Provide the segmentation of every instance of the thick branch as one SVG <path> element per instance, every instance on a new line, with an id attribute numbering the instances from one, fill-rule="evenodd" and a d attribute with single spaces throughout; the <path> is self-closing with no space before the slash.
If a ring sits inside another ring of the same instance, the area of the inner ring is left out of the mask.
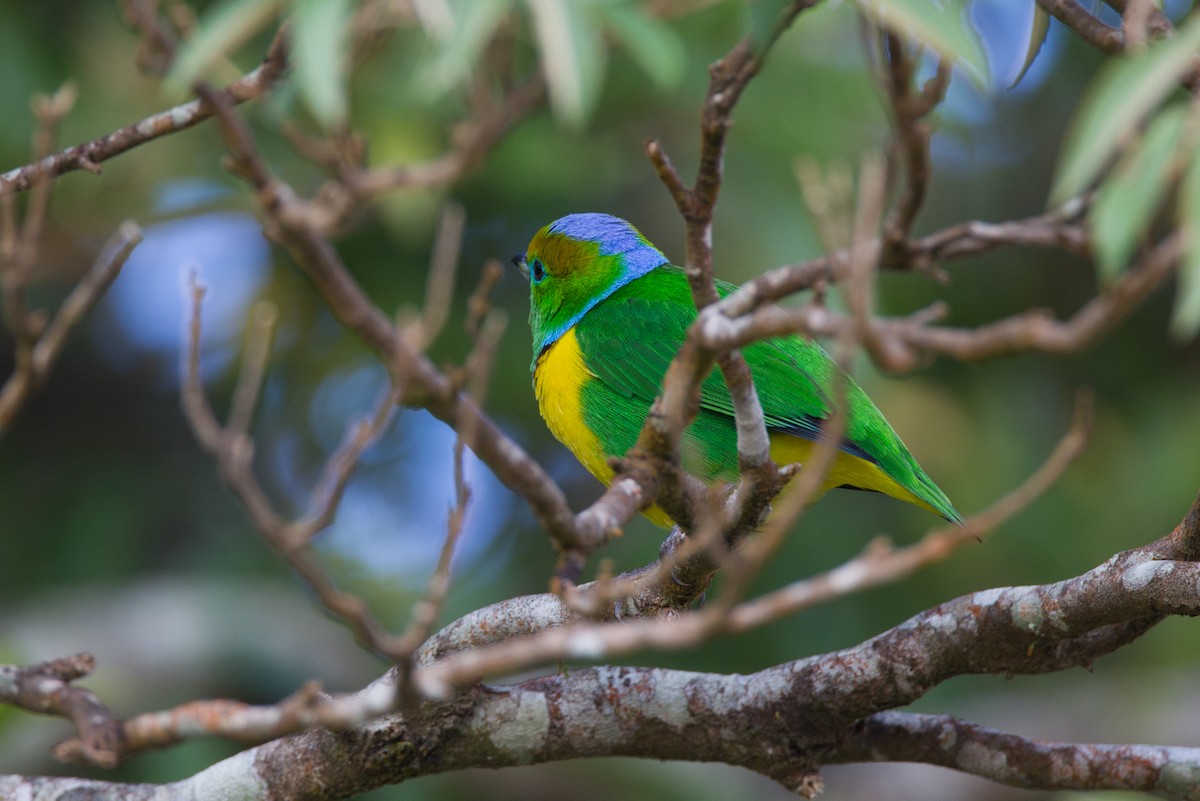
<path id="1" fill-rule="evenodd" d="M 1175 781 L 1200 769 L 1197 749 L 1039 745 L 950 720 L 879 714 L 911 702 L 944 680 L 967 673 L 1037 673 L 1084 665 L 1139 636 L 1164 614 L 1200 615 L 1200 564 L 1161 558 L 1178 544 L 1168 537 L 1146 547 L 1120 554 L 1077 578 L 1037 587 L 1011 587 L 974 593 L 926 611 L 858 646 L 781 665 L 747 676 L 690 673 L 658 669 L 602 667 L 534 679 L 510 688 L 475 688 L 403 718 L 396 716 L 342 733 L 312 730 L 258 747 L 167 789 L 191 795 L 203 787 L 238 787 L 249 797 L 342 798 L 369 788 L 435 772 L 485 764 L 493 767 L 608 755 L 723 762 L 751 768 L 807 795 L 820 787 L 815 771 L 821 764 L 866 759 L 920 759 L 1027 786 L 1087 789 L 1136 787 L 1172 797 L 1196 798 L 1195 784 Z M 1048 769 L 1070 754 L 1107 759 L 1108 770 L 1056 773 Z M 38 781 L 51 798 L 75 783 L 0 777 L 0 792 L 14 793 L 20 782 Z M 129 787 L 92 785 L 102 797 L 138 797 Z M 1002 771 L 997 760 L 972 761 L 988 754 L 1012 754 L 1014 762 Z"/>
<path id="2" fill-rule="evenodd" d="M 1106 745 L 1040 741 L 1001 732 L 946 715 L 926 715 L 885 711 L 857 723 L 837 745 L 827 762 L 919 762 L 957 770 L 1013 786 L 1043 790 L 1133 790 L 1176 799 L 1200 800 L 1200 785 L 1191 778 L 1200 767 L 1200 748 L 1141 745 Z"/>
<path id="3" fill-rule="evenodd" d="M 1178 530 L 1148 546 L 1119 554 L 1079 577 L 1047 585 L 1003 588 L 973 593 L 926 611 L 857 646 L 776 666 L 748 676 L 689 673 L 659 669 L 602 667 L 534 679 L 509 688 L 473 688 L 440 702 L 424 704 L 407 717 L 394 716 L 339 733 L 316 729 L 269 743 L 168 788 L 189 795 L 213 784 L 245 788 L 248 797 L 342 798 L 375 786 L 436 772 L 486 764 L 496 767 L 586 756 L 627 755 L 668 759 L 719 761 L 755 769 L 805 794 L 818 788 L 817 766 L 864 758 L 863 732 L 875 725 L 885 756 L 905 759 L 915 748 L 909 719 L 878 714 L 915 701 L 931 688 L 955 676 L 972 673 L 1029 674 L 1084 666 L 1137 638 L 1167 614 L 1200 615 L 1200 564 L 1180 558 L 1179 530 L 1191 533 L 1198 499 Z M 324 715 L 313 715 L 313 693 L 299 693 L 288 708 L 306 719 L 334 723 L 337 711 L 362 711 L 391 698 L 387 682 L 378 682 L 356 698 L 331 699 Z M 1169 779 L 1200 770 L 1195 749 L 1157 749 L 1156 783 L 1135 785 L 1168 796 L 1190 797 Z M 1028 786 L 1097 788 L 1130 786 L 1098 777 L 1085 785 L 1031 770 Z M 165 736 L 160 724 L 174 720 L 204 727 L 205 709 L 144 718 L 156 738 Z M 1002 741 L 985 731 L 991 749 L 1029 750 L 1020 740 Z M 247 730 L 279 718 L 246 708 Z M 1115 747 L 1103 753 L 1113 760 L 1144 753 L 1141 746 L 1124 752 Z M 24 781 L 52 782 L 0 776 L 0 795 Z M 122 785 L 96 786 L 103 798 L 130 790 Z M 590 656 L 582 640 L 571 657 Z M 928 759 L 961 760 L 963 752 Z M 965 738 L 983 735 L 969 727 L 962 730 Z M 1005 782 L 1012 776 L 982 772 Z"/>

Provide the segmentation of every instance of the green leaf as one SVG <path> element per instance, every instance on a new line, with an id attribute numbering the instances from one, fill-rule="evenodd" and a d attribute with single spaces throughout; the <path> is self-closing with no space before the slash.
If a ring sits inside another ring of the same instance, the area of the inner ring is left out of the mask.
<path id="1" fill-rule="evenodd" d="M 598 30 L 586 13 L 587 5 L 574 0 L 526 0 L 533 14 L 535 31 L 553 110 L 567 124 L 579 127 L 586 121 L 598 98 L 605 57 L 604 47 Z"/>
<path id="2" fill-rule="evenodd" d="M 1183 106 L 1177 105 L 1163 111 L 1153 120 L 1141 141 L 1127 150 L 1110 176 L 1101 186 L 1089 211 L 1089 223 L 1096 248 L 1099 270 L 1103 281 L 1110 282 L 1124 269 L 1135 246 L 1149 224 L 1167 190 L 1170 167 L 1184 128 L 1187 112 Z"/>
<path id="3" fill-rule="evenodd" d="M 677 87 L 682 79 L 685 65 L 685 53 L 682 43 L 673 30 L 659 19 L 647 13 L 637 5 L 624 1 L 600 3 L 594 7 L 607 28 L 628 54 L 659 88 L 670 89 Z"/>
<path id="4" fill-rule="evenodd" d="M 1179 271 L 1177 293 L 1171 321 L 1171 333 L 1181 341 L 1189 341 L 1200 332 L 1200 155 L 1194 154 L 1181 181 L 1179 203 L 1179 224 L 1183 247 L 1183 256 Z"/>
<path id="5" fill-rule="evenodd" d="M 854 0 L 861 12 L 877 24 L 898 35 L 911 37 L 961 66 L 978 89 L 983 90 L 988 84 L 989 76 L 985 53 L 978 35 L 966 22 L 965 0 Z"/>
<path id="6" fill-rule="evenodd" d="M 433 93 L 440 93 L 464 81 L 478 62 L 486 45 L 512 6 L 514 0 L 453 0 L 444 6 L 449 13 L 448 25 L 442 30 L 429 30 L 431 38 L 439 41 L 438 54 L 419 72 L 417 84 Z"/>
<path id="7" fill-rule="evenodd" d="M 328 130 L 343 125 L 347 119 L 348 107 L 345 66 L 348 22 L 351 9 L 349 0 L 294 0 L 292 37 L 296 83 L 300 94 L 319 123 Z"/>
<path id="8" fill-rule="evenodd" d="M 213 64 L 221 57 L 230 53 L 265 27 L 278 13 L 283 4 L 282 0 L 223 0 L 210 8 L 200 20 L 194 33 L 181 47 L 178 55 L 165 81 L 168 91 L 178 94 L 183 93 Z"/>
<path id="9" fill-rule="evenodd" d="M 1051 194 L 1051 205 L 1056 206 L 1085 190 L 1099 174 L 1119 146 L 1128 139 L 1149 113 L 1176 87 L 1178 79 L 1193 63 L 1200 45 L 1200 16 L 1194 15 L 1168 40 L 1150 45 L 1146 50 L 1131 56 L 1115 58 L 1103 67 L 1087 93 L 1070 129 Z"/>
<path id="10" fill-rule="evenodd" d="M 1035 3 L 1033 13 L 1029 38 L 1023 63 L 1018 73 L 1007 88 L 1011 89 L 1017 86 L 1029 70 L 1043 46 L 1048 34 L 1051 18 L 1048 12 L 1041 6 Z"/>

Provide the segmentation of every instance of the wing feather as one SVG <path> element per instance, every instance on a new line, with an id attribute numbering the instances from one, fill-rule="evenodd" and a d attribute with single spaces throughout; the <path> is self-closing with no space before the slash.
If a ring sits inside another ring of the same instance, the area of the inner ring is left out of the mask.
<path id="1" fill-rule="evenodd" d="M 599 380 L 623 397 L 651 402 L 659 393 L 663 376 L 696 316 L 683 270 L 666 266 L 636 280 L 593 308 L 576 329 L 586 363 Z M 820 347 L 796 337 L 751 344 L 743 350 L 753 374 L 768 427 L 812 438 L 816 435 L 820 421 L 829 414 L 829 402 L 818 381 L 827 381 L 833 367 Z M 733 402 L 720 374 L 716 370 L 704 380 L 701 390 L 701 408 L 730 418 L 734 416 Z M 730 285 L 721 285 L 723 295 L 735 289 Z"/>
<path id="2" fill-rule="evenodd" d="M 631 282 L 592 308 L 575 328 L 585 363 L 597 380 L 583 391 L 591 397 L 585 411 L 594 430 L 600 431 L 609 453 L 623 453 L 633 445 L 651 403 L 659 393 L 664 375 L 696 315 L 683 269 L 665 265 Z M 753 375 L 768 430 L 813 440 L 819 436 L 821 422 L 831 413 L 831 388 L 839 369 L 819 346 L 795 335 L 751 344 L 742 350 Z M 846 376 L 847 428 L 840 449 L 880 467 L 884 474 L 948 520 L 960 520 L 949 501 L 924 472 L 866 394 Z M 733 402 L 721 376 L 716 370 L 701 383 L 700 414 L 685 434 L 681 449 L 685 469 L 701 477 L 730 479 L 738 473 Z M 723 297 L 736 289 L 733 285 L 718 283 L 718 291 Z"/>

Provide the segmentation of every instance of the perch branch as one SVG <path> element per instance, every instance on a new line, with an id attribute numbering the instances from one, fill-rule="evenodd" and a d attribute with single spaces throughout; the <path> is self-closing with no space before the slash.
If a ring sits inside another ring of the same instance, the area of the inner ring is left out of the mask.
<path id="1" fill-rule="evenodd" d="M 636 667 L 595 667 L 531 679 L 506 687 L 475 686 L 443 702 L 425 704 L 407 716 L 391 716 L 339 733 L 313 728 L 257 747 L 164 790 L 193 797 L 204 787 L 238 788 L 246 798 L 297 797 L 343 798 L 370 788 L 432 773 L 477 765 L 481 747 L 493 766 L 540 763 L 570 758 L 624 755 L 664 759 L 719 761 L 757 771 L 804 795 L 820 790 L 819 766 L 838 762 L 918 759 L 1026 786 L 1086 789 L 1143 789 L 1171 798 L 1196 799 L 1196 783 L 1178 780 L 1200 771 L 1200 749 L 1151 746 L 1104 746 L 1034 743 L 950 718 L 891 712 L 954 676 L 977 673 L 1033 674 L 1086 665 L 1137 638 L 1166 614 L 1200 616 L 1200 563 L 1172 558 L 1175 544 L 1170 535 L 1149 545 L 1119 554 L 1080 576 L 1047 585 L 999 588 L 966 595 L 925 611 L 859 645 L 775 666 L 750 675 L 721 675 Z M 162 797 L 164 789 L 89 782 L 90 798 Z M 80 781 L 37 779 L 45 797 L 57 798 Z M 0 776 L 0 793 L 14 794 L 31 779 Z M 1002 771 L 1003 761 L 976 759 L 992 754 L 1012 755 L 1014 761 Z M 387 696 L 387 684 L 378 682 L 364 693 Z M 1087 773 L 1082 767 L 1101 757 L 1106 766 Z"/>

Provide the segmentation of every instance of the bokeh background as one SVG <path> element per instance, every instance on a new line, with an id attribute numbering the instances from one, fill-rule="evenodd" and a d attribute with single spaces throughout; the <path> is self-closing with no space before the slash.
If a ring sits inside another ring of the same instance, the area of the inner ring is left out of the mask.
<path id="1" fill-rule="evenodd" d="M 101 667 L 87 682 L 123 716 L 214 695 L 271 703 L 312 677 L 334 690 L 356 689 L 384 669 L 324 614 L 260 540 L 185 426 L 177 401 L 185 274 L 195 269 L 206 286 L 204 357 L 207 386 L 219 409 L 227 403 L 250 305 L 263 297 L 279 304 L 282 326 L 256 427 L 258 471 L 282 508 L 299 514 L 324 460 L 350 420 L 369 411 L 385 377 L 369 352 L 335 323 L 284 254 L 264 241 L 245 189 L 220 169 L 222 150 L 215 127 L 203 124 L 105 163 L 102 178 L 76 172 L 57 181 L 39 261 L 34 299 L 55 305 L 122 219 L 135 219 L 147 234 L 108 295 L 68 347 L 48 386 L 0 443 L 0 662 L 30 662 L 90 649 Z M 627 661 L 695 670 L 746 672 L 858 642 L 933 604 L 975 589 L 1064 579 L 1170 530 L 1200 485 L 1200 346 L 1167 336 L 1172 290 L 1168 287 L 1091 350 L 1065 359 L 1032 353 L 968 366 L 940 359 L 912 376 L 880 376 L 860 357 L 855 372 L 927 469 L 965 514 L 980 510 L 1032 472 L 1066 428 L 1077 388 L 1095 389 L 1098 413 L 1092 446 L 1052 490 L 992 536 L 911 578 L 691 652 L 641 655 Z M 462 204 L 468 219 L 452 321 L 431 352 L 438 362 L 464 358 L 463 302 L 487 259 L 518 253 L 539 226 L 567 212 L 599 209 L 631 219 L 670 256 L 682 258 L 682 224 L 643 155 L 643 141 L 657 137 L 686 175 L 693 171 L 707 64 L 732 47 L 749 23 L 741 1 L 698 2 L 666 22 L 681 51 L 678 83 L 660 86 L 621 51 L 610 52 L 597 107 L 583 125 L 566 125 L 545 109 L 519 125 L 480 168 L 452 187 L 391 194 L 336 243 L 357 278 L 385 310 L 419 303 L 439 210 L 447 200 Z M 782 39 L 736 111 L 715 231 L 717 273 L 732 282 L 821 252 L 792 171 L 797 157 L 852 164 L 884 140 L 887 116 L 866 69 L 853 10 L 835 2 L 805 14 Z M 933 187 L 916 229 L 922 234 L 965 219 L 1004 220 L 1041 212 L 1069 116 L 1103 58 L 1056 24 L 1031 71 L 1008 89 L 1023 57 L 1033 3 L 973 0 L 969 11 L 988 52 L 991 75 L 981 88 L 957 76 L 936 120 Z M 939 687 L 915 706 L 1042 738 L 1195 744 L 1200 737 L 1200 696 L 1193 681 L 1200 648 L 1193 621 L 1171 620 L 1093 668 L 1049 676 L 960 678 Z M 379 617 L 400 628 L 437 555 L 451 498 L 452 432 L 424 412 L 404 411 L 366 458 L 319 550 L 343 586 L 364 594 Z M 80 99 L 64 126 L 63 145 L 94 138 L 178 102 L 132 63 L 137 42 L 112 2 L 0 1 L 0 170 L 29 161 L 30 96 L 76 80 Z M 659 801 L 791 796 L 747 771 L 719 766 L 604 761 L 426 778 L 369 794 L 373 799 L 655 798 Z M 883 275 L 878 292 L 882 312 L 903 314 L 940 298 L 950 304 L 952 325 L 978 324 L 1037 305 L 1067 316 L 1098 290 L 1092 265 L 1054 253 L 1010 249 L 946 265 L 948 284 L 913 275 Z M 374 164 L 418 161 L 437 155 L 462 104 L 453 92 L 430 92 L 419 68 L 430 52 L 419 30 L 401 31 L 353 77 L 350 118 L 368 139 Z M 444 619 L 512 595 L 544 591 L 555 555 L 526 508 L 473 458 L 466 469 L 474 494 Z M 762 590 L 840 563 L 881 532 L 908 543 L 939 522 L 920 510 L 864 493 L 833 493 L 814 508 L 759 583 Z M 512 316 L 498 354 L 488 411 L 584 505 L 601 491 L 538 419 L 528 372 L 527 286 L 514 270 L 498 284 L 494 302 Z M 827 798 L 1025 798 L 1028 794 L 932 768 L 886 765 L 826 770 Z M 47 752 L 67 725 L 0 707 L 0 772 L 64 773 Z M 303 191 L 322 177 L 289 149 L 278 127 L 295 103 L 285 90 L 247 111 L 269 163 Z M 134 759 L 107 776 L 146 782 L 182 778 L 236 749 L 222 742 L 200 741 Z M 654 559 L 662 533 L 640 519 L 604 554 L 626 569 Z M 11 369 L 11 341 L 0 331 L 0 376 Z M 238 58 L 246 69 L 263 50 L 259 41 Z"/>

